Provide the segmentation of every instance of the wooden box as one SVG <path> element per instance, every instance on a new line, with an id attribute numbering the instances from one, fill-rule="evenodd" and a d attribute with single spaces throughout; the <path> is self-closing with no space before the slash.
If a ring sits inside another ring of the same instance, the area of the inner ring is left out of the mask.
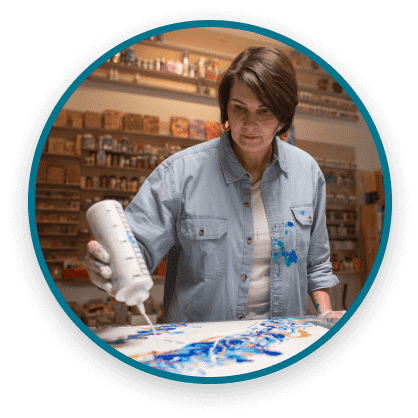
<path id="1" fill-rule="evenodd" d="M 73 167 L 71 168 L 67 168 L 66 177 L 66 184 L 77 184 L 77 186 L 80 182 L 80 168 L 78 167 Z"/>
<path id="2" fill-rule="evenodd" d="M 222 133 L 222 129 L 220 124 L 216 122 L 210 121 L 206 121 L 206 139 L 209 140 L 220 137 Z"/>
<path id="3" fill-rule="evenodd" d="M 40 182 L 46 182 L 47 176 L 47 162 L 46 160 L 41 158 L 38 169 L 37 177 L 37 181 Z"/>
<path id="4" fill-rule="evenodd" d="M 85 112 L 84 117 L 84 127 L 87 128 L 101 128 L 101 117 L 102 117 L 101 113 L 95 112 Z"/>
<path id="5" fill-rule="evenodd" d="M 48 216 L 48 221 L 53 222 L 58 222 L 59 220 L 59 215 L 54 213 L 50 213 Z"/>
<path id="6" fill-rule="evenodd" d="M 201 140 L 205 140 L 206 136 L 205 126 L 205 122 L 204 120 L 194 119 L 190 119 L 189 122 L 189 137 L 192 139 Z"/>
<path id="7" fill-rule="evenodd" d="M 188 138 L 188 127 L 189 129 L 188 121 L 186 118 L 178 117 L 174 117 L 174 115 L 171 119 L 171 128 L 172 136 L 186 138 Z"/>
<path id="8" fill-rule="evenodd" d="M 64 154 L 65 150 L 65 140 L 64 138 L 50 137 L 48 139 L 48 153 Z"/>
<path id="9" fill-rule="evenodd" d="M 155 134 L 159 134 L 159 117 L 155 116 L 144 115 L 143 120 L 143 132 L 146 133 Z"/>
<path id="10" fill-rule="evenodd" d="M 124 115 L 124 130 L 127 131 L 139 132 L 143 132 L 143 116 L 138 114 L 134 114 L 128 113 Z"/>
<path id="11" fill-rule="evenodd" d="M 64 183 L 65 173 L 65 169 L 62 167 L 53 166 L 49 166 L 47 169 L 47 182 L 50 183 Z"/>
<path id="12" fill-rule="evenodd" d="M 66 109 L 62 109 L 55 120 L 53 125 L 56 126 L 62 127 L 67 125 L 67 111 Z"/>
<path id="13" fill-rule="evenodd" d="M 83 135 L 81 134 L 77 134 L 75 142 L 75 155 L 81 155 L 82 145 L 82 141 Z"/>
<path id="14" fill-rule="evenodd" d="M 106 110 L 104 113 L 103 117 L 104 121 L 104 128 L 107 129 L 118 130 L 122 130 L 123 128 L 122 122 L 123 120 L 123 116 L 122 112 L 118 111 L 110 110 Z"/>
<path id="15" fill-rule="evenodd" d="M 65 140 L 64 149 L 64 154 L 73 155 L 75 155 L 75 142 L 72 140 Z"/>
<path id="16" fill-rule="evenodd" d="M 74 128 L 83 128 L 84 120 L 84 113 L 80 111 L 70 110 L 68 112 L 67 110 L 68 116 L 68 121 L 70 126 Z"/>

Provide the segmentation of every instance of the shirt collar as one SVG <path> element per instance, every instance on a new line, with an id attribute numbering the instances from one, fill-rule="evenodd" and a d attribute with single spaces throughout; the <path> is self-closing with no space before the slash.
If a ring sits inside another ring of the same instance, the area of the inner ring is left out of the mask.
<path id="1" fill-rule="evenodd" d="M 234 153 L 226 132 L 223 133 L 220 139 L 220 154 L 219 152 L 220 161 L 226 183 L 229 184 L 234 182 L 244 176 L 246 172 L 238 160 Z M 273 164 L 277 162 L 282 170 L 287 173 L 289 172 L 287 164 L 285 145 L 277 135 L 274 140 Z"/>

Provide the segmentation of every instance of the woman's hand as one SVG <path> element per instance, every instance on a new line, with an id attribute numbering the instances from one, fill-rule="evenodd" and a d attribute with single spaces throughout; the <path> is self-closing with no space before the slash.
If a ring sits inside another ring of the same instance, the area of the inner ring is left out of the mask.
<path id="1" fill-rule="evenodd" d="M 323 318 L 327 321 L 333 322 L 334 323 L 338 321 L 346 312 L 345 310 L 341 311 L 337 311 L 327 310 L 329 311 L 319 312 L 319 318 Z"/>
<path id="2" fill-rule="evenodd" d="M 329 289 L 318 289 L 310 294 L 312 300 L 317 310 L 318 314 L 318 318 L 322 319 L 328 322 L 336 323 L 346 312 L 345 310 L 341 311 L 332 311 L 329 293 Z"/>
<path id="3" fill-rule="evenodd" d="M 87 254 L 85 258 L 85 263 L 91 282 L 101 289 L 114 296 L 112 283 L 111 283 L 110 279 L 112 275 L 112 271 L 109 264 L 110 262 L 110 256 L 109 254 L 98 241 L 92 240 L 87 245 Z"/>

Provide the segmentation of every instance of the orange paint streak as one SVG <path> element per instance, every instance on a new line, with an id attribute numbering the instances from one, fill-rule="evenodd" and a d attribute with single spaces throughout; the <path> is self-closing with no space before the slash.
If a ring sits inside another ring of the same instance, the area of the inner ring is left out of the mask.
<path id="1" fill-rule="evenodd" d="M 306 331 L 299 329 L 298 332 L 302 335 L 300 335 L 296 337 L 294 336 L 292 337 L 293 334 L 287 333 L 282 333 L 285 335 L 290 338 L 303 338 L 311 336 L 311 334 L 310 334 Z"/>

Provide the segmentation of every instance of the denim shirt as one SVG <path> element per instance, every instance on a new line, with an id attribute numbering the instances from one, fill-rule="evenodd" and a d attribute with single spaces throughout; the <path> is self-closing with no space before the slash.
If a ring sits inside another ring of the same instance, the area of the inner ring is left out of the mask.
<path id="1" fill-rule="evenodd" d="M 251 174 L 246 172 L 234 154 L 226 132 L 221 137 L 186 149 L 166 159 L 152 172 L 128 207 L 125 213 L 150 272 L 154 271 L 164 256 L 168 253 L 168 263 L 164 289 L 164 320 L 170 323 L 216 321 L 245 319 L 255 238 L 251 205 Z M 275 137 L 274 159 L 265 171 L 262 180 L 262 193 L 272 240 L 272 250 L 270 274 L 270 317 L 299 316 L 306 314 L 308 294 L 318 289 L 333 287 L 339 282 L 332 270 L 325 211 L 325 179 L 315 160 L 305 152 Z"/>

